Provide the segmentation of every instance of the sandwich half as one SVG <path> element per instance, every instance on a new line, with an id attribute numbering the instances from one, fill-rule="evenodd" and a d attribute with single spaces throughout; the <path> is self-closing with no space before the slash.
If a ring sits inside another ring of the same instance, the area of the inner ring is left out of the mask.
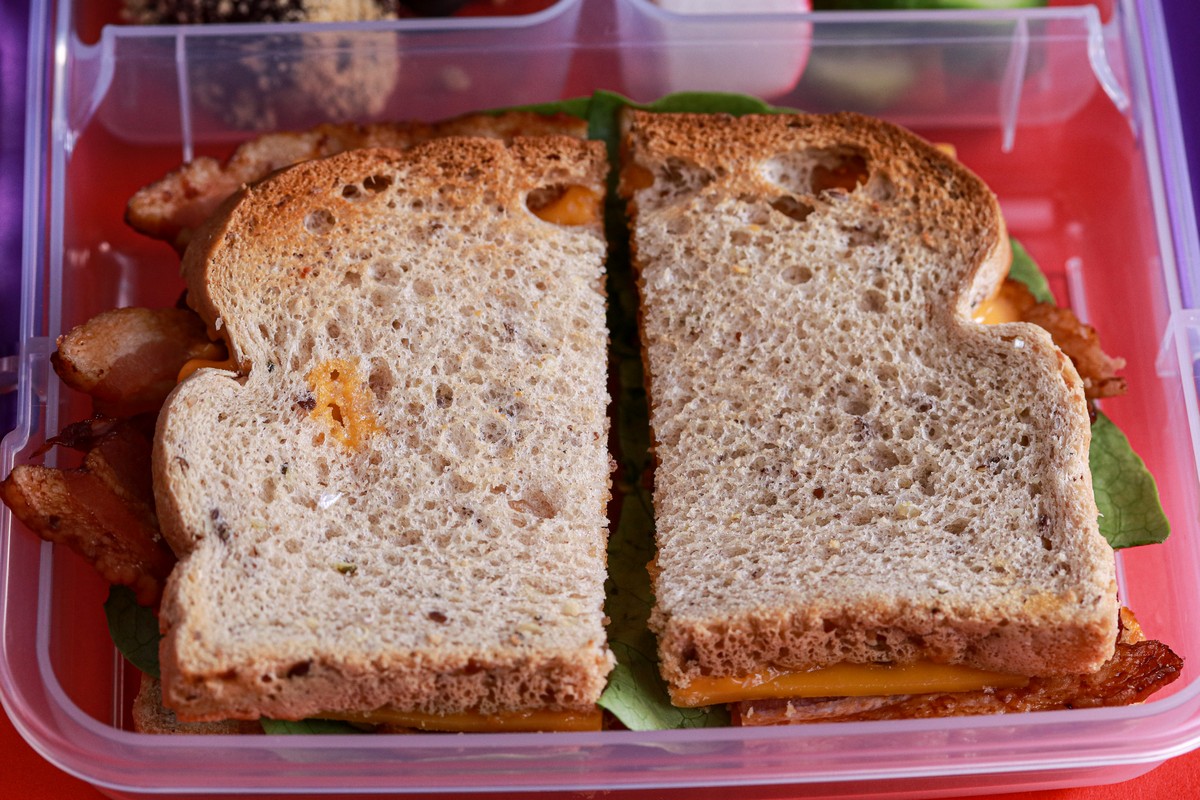
<path id="1" fill-rule="evenodd" d="M 652 627 L 658 638 L 661 669 L 676 705 L 691 706 L 765 698 L 867 696 L 973 690 L 1021 685 L 1031 677 L 1093 673 L 1113 655 L 1118 623 L 1113 552 L 1099 532 L 1088 463 L 1089 417 L 1080 377 L 1043 329 L 1023 322 L 978 325 L 971 313 L 997 291 L 1009 267 L 1009 244 L 997 202 L 985 185 L 957 161 L 912 134 L 887 123 L 851 114 L 728 117 L 631 112 L 625 119 L 621 191 L 629 203 L 655 452 L 656 557 Z"/>
<path id="2" fill-rule="evenodd" d="M 181 721 L 324 717 L 428 729 L 555 729 L 599 726 L 595 704 L 612 664 L 602 624 L 611 461 L 607 452 L 604 242 L 599 210 L 607 168 L 603 146 L 562 136 L 512 140 L 449 138 L 405 150 L 366 149 L 299 164 L 234 194 L 195 235 L 182 262 L 190 303 L 229 347 L 228 365 L 198 369 L 169 396 L 159 418 L 153 453 L 155 502 L 164 535 L 181 561 L 166 584 L 161 613 L 162 701 Z"/>

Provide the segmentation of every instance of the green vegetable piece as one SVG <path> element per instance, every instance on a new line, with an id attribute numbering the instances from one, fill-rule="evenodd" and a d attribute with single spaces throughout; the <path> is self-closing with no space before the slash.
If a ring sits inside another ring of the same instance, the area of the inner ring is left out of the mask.
<path id="1" fill-rule="evenodd" d="M 312 719 L 293 721 L 264 718 L 259 719 L 264 731 L 267 735 L 335 734 L 358 734 L 367 732 L 360 728 L 355 726 L 348 722 L 334 720 Z"/>
<path id="2" fill-rule="evenodd" d="M 1012 261 L 1009 272 L 1009 277 L 1024 284 L 1039 302 L 1056 303 L 1055 299 L 1047 279 L 1038 266 L 1025 249 L 1016 239 L 1010 239 L 1012 254 Z"/>
<path id="3" fill-rule="evenodd" d="M 111 638 L 125 659 L 142 672 L 156 678 L 160 676 L 159 655 L 158 651 L 160 638 L 158 620 L 152 609 L 137 604 L 134 592 L 126 586 L 112 585 L 104 608 Z"/>
<path id="4" fill-rule="evenodd" d="M 1099 524 L 1100 530 L 1113 548 L 1123 548 L 1164 542 L 1170 534 L 1170 526 L 1160 502 L 1155 480 L 1120 429 L 1103 414 L 1098 411 L 1093 426 L 1089 459 L 1096 502 L 1100 513 Z"/>
<path id="5" fill-rule="evenodd" d="M 586 96 L 577 98 L 551 102 L 495 109 L 487 113 L 498 114 L 508 111 L 526 111 L 546 115 L 561 113 L 587 120 L 589 107 L 592 101 L 591 97 Z"/>

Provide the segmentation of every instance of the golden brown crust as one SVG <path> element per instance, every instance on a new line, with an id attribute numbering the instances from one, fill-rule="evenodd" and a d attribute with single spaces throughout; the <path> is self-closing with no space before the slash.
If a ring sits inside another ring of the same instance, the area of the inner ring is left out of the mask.
<path id="1" fill-rule="evenodd" d="M 510 141 L 516 137 L 563 135 L 585 138 L 587 122 L 567 115 L 542 115 L 526 112 L 508 112 L 496 115 L 472 114 L 432 124 L 413 122 L 363 124 L 323 124 L 307 131 L 269 133 L 244 143 L 223 163 L 211 158 L 200 157 L 136 192 L 127 205 L 126 220 L 131 227 L 153 238 L 167 242 L 183 253 L 195 229 L 241 186 L 253 183 L 280 169 L 307 160 L 326 157 L 352 149 L 375 148 L 404 148 L 423 141 L 450 136 L 481 136 Z"/>

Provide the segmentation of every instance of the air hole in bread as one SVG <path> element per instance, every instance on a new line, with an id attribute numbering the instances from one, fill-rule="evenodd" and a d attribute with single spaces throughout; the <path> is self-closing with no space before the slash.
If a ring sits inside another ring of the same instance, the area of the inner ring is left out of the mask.
<path id="1" fill-rule="evenodd" d="M 923 467 L 918 471 L 917 482 L 923 494 L 931 497 L 936 494 L 937 489 L 934 470 L 930 467 Z"/>
<path id="2" fill-rule="evenodd" d="M 882 382 L 894 382 L 898 380 L 899 374 L 897 367 L 891 364 L 885 363 L 877 366 L 875 372 L 877 378 Z"/>
<path id="3" fill-rule="evenodd" d="M 851 226 L 842 226 L 841 230 L 847 235 L 847 244 L 852 248 L 875 246 L 886 240 L 886 235 L 879 223 L 861 223 Z"/>
<path id="4" fill-rule="evenodd" d="M 688 235 L 693 229 L 692 219 L 690 217 L 681 215 L 673 218 L 668 221 L 666 227 L 667 233 L 672 236 L 681 237 Z"/>
<path id="5" fill-rule="evenodd" d="M 815 212 L 815 207 L 810 204 L 801 201 L 790 195 L 783 195 L 771 202 L 771 207 L 776 211 L 798 222 L 804 222 L 811 213 Z"/>
<path id="6" fill-rule="evenodd" d="M 877 290 L 871 289 L 860 295 L 858 306 L 860 311 L 871 313 L 881 313 L 886 310 L 887 304 L 887 297 L 881 292 Z"/>
<path id="7" fill-rule="evenodd" d="M 761 170 L 764 178 L 797 197 L 816 196 L 828 193 L 845 195 L 868 181 L 870 174 L 866 157 L 862 152 L 852 147 L 814 148 L 779 154 L 763 163 Z"/>
<path id="8" fill-rule="evenodd" d="M 871 406 L 866 400 L 856 397 L 839 397 L 838 406 L 846 413 L 853 416 L 860 417 L 866 414 L 871 410 Z"/>
<path id="9" fill-rule="evenodd" d="M 895 184 L 888 175 L 880 171 L 875 171 L 871 176 L 867 182 L 866 188 L 869 195 L 875 200 L 882 203 L 886 203 L 892 201 L 897 196 L 897 188 Z"/>
<path id="10" fill-rule="evenodd" d="M 673 156 L 667 158 L 662 171 L 659 176 L 662 181 L 655 181 L 666 185 L 668 191 L 660 191 L 660 196 L 665 196 L 669 193 L 679 194 L 685 191 L 695 191 L 708 185 L 716 178 L 713 173 L 688 160 Z"/>
<path id="11" fill-rule="evenodd" d="M 356 199 L 362 194 L 358 186 L 354 184 L 348 184 L 343 187 L 341 194 L 344 198 L 351 199 Z"/>
<path id="12" fill-rule="evenodd" d="M 893 450 L 883 444 L 878 444 L 875 448 L 871 465 L 874 470 L 879 471 L 890 470 L 900 465 L 900 459 Z"/>
<path id="13" fill-rule="evenodd" d="M 435 292 L 435 288 L 431 282 L 425 279 L 418 279 L 412 283 L 412 290 L 417 296 L 426 298 L 434 296 Z"/>
<path id="14" fill-rule="evenodd" d="M 362 277 L 357 271 L 348 271 L 343 275 L 341 283 L 345 286 L 356 288 L 360 287 L 362 282 Z"/>
<path id="15" fill-rule="evenodd" d="M 395 384 L 394 376 L 388 364 L 383 359 L 378 359 L 372 366 L 368 379 L 368 387 L 379 402 L 385 402 L 390 396 Z"/>
<path id="16" fill-rule="evenodd" d="M 813 169 L 811 175 L 811 189 L 814 194 L 836 191 L 852 192 L 859 186 L 867 182 L 869 175 L 867 161 L 863 154 L 851 151 L 830 150 L 822 152 L 822 156 Z"/>
<path id="17" fill-rule="evenodd" d="M 950 533 L 955 535 L 959 535 L 965 532 L 969 525 L 969 521 L 965 519 L 959 518 L 946 523 L 945 529 Z"/>
<path id="18" fill-rule="evenodd" d="M 378 193 L 383 191 L 392 185 L 393 181 L 392 177 L 384 174 L 375 174 L 367 177 L 363 181 L 363 188 L 372 193 Z"/>
<path id="19" fill-rule="evenodd" d="M 795 285 L 800 285 L 809 282 L 813 277 L 813 272 L 809 267 L 790 265 L 782 272 L 781 277 L 788 283 Z"/>
<path id="20" fill-rule="evenodd" d="M 549 519 L 557 516 L 557 509 L 550 499 L 544 492 L 537 489 L 526 492 L 520 499 L 509 501 L 508 505 L 514 510 L 522 513 L 529 514 L 542 519 Z"/>
<path id="21" fill-rule="evenodd" d="M 329 234 L 334 228 L 336 224 L 336 219 L 332 213 L 325 209 L 318 209 L 307 214 L 304 220 L 304 226 L 306 231 L 312 235 L 321 236 Z"/>

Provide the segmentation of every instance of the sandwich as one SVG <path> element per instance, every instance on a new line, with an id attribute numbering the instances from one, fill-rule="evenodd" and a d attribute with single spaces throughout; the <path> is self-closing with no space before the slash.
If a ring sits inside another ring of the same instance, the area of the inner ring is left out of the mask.
<path id="1" fill-rule="evenodd" d="M 1095 401 L 1126 389 L 1091 329 L 1012 278 L 1030 263 L 1016 243 L 1010 278 L 1003 225 L 990 192 L 951 158 L 909 135 L 863 117 L 625 116 L 622 192 L 629 200 L 642 303 L 632 292 L 618 206 L 607 208 L 616 443 L 622 470 L 609 555 L 608 646 L 596 628 L 604 527 L 607 473 L 595 471 L 603 437 L 603 328 L 596 329 L 602 158 L 582 141 L 536 145 L 524 135 L 583 138 L 585 122 L 511 111 L 432 124 L 344 125 L 257 137 L 223 163 L 199 158 L 137 193 L 126 218 L 138 230 L 184 251 L 188 307 L 107 311 L 60 338 L 53 366 L 66 383 L 91 395 L 98 417 L 71 425 L 48 442 L 84 452 L 78 469 L 20 465 L 0 486 L 1 496 L 37 534 L 78 551 L 116 585 L 105 608 L 116 643 L 145 676 L 132 716 L 142 732 L 337 732 L 336 718 L 382 730 L 506 730 L 596 727 L 596 697 L 615 650 L 617 663 L 599 703 L 621 724 L 636 728 L 992 713 L 1137 702 L 1178 676 L 1181 660 L 1113 605 L 1110 549 L 1095 542 L 1095 507 L 1078 487 L 1059 488 L 1086 523 L 1076 537 L 1037 519 L 1038 539 L 1065 536 L 1060 562 L 1067 593 L 1097 587 L 1096 602 L 1075 612 L 1039 598 L 1029 633 L 1070 672 L 977 657 L 980 622 L 963 626 L 955 586 L 936 585 L 939 615 L 912 602 L 883 626 L 887 603 L 820 616 L 821 636 L 866 639 L 869 664 L 825 666 L 781 657 L 771 635 L 792 636 L 807 572 L 766 583 L 788 560 L 825 558 L 831 577 L 845 580 L 847 554 L 876 544 L 892 580 L 878 590 L 911 601 L 901 544 L 951 543 L 946 563 L 977 557 L 968 546 L 1027 556 L 973 523 L 996 515 L 973 506 L 930 537 L 930 506 L 964 502 L 961 481 L 1001 481 L 1015 474 L 1003 448 L 1006 429 L 972 414 L 955 427 L 947 370 L 907 350 L 882 364 L 860 344 L 912 332 L 913 286 L 898 304 L 887 281 L 914 267 L 918 290 L 953 295 L 926 259 L 898 257 L 844 307 L 832 293 L 801 306 L 791 301 L 840 271 L 842 292 L 895 241 L 905 254 L 965 252 L 961 261 L 932 259 L 974 276 L 960 308 L 926 301 L 918 327 L 988 324 L 1058 365 L 1019 406 L 1056 409 L 1077 446 Z M 650 563 L 659 601 L 651 619 L 674 703 L 661 698 L 646 620 L 653 511 L 637 477 L 647 469 L 637 317 L 642 320 L 656 443 L 659 557 Z M 498 595 L 449 611 L 439 588 L 496 569 Z M 789 451 L 809 409 L 824 406 L 836 446 Z M 505 696 L 532 673 L 564 686 L 561 701 Z M 992 452 L 965 453 L 930 435 L 969 432 L 974 426 L 994 437 Z M 625 101 L 600 93 L 585 106 L 594 132 L 620 131 L 608 120 Z M 857 371 L 820 384 L 829 402 L 801 404 L 794 398 L 816 391 L 808 369 L 835 369 L 840 355 Z M 931 220 L 903 209 L 948 185 L 962 196 Z M 1019 383 L 1018 370 L 991 370 L 964 398 Z M 888 430 L 879 409 L 911 401 L 910 429 Z M 820 457 L 843 453 L 849 478 L 832 481 Z M 711 661 L 713 643 L 742 659 L 723 676 Z M 995 560 L 963 585 L 1011 580 Z M 548 630 L 579 621 L 573 656 Z M 764 613 L 737 629 L 740 592 Z M 745 436 L 756 452 L 722 451 L 729 437 Z M 972 205 L 970 236 L 948 211 Z M 806 530 L 824 535 L 816 552 L 800 550 Z M 155 611 L 167 582 L 160 654 Z M 524 388 L 556 380 L 553 401 Z M 432 187 L 423 168 L 459 177 Z M 877 327 L 845 330 L 841 312 Z M 572 588 L 547 607 L 548 583 Z M 757 112 L 749 98 L 724 98 L 739 111 Z M 476 428 L 485 451 L 462 450 Z M 570 556 L 546 562 L 548 542 Z M 1043 434 L 1031 410 L 1019 422 Z M 540 354 L 534 374 L 521 349 Z M 669 109 L 699 101 L 664 98 Z"/>
<path id="2" fill-rule="evenodd" d="M 632 111 L 623 120 L 621 193 L 628 201 L 655 456 L 654 495 L 657 554 L 651 567 L 655 600 L 650 620 L 672 702 L 684 707 L 729 703 L 742 724 L 867 717 L 866 705 L 893 706 L 882 698 L 941 697 L 939 714 L 1030 709 L 944 700 L 1017 690 L 1026 699 L 1057 680 L 1075 687 L 1113 661 L 1120 629 L 1137 639 L 1136 620 L 1120 624 L 1112 549 L 1099 532 L 1089 465 L 1090 411 L 1080 374 L 1043 328 L 1019 320 L 985 325 L 972 318 L 999 294 L 1012 256 L 997 200 L 977 177 L 946 153 L 894 125 L 852 114 L 729 117 Z M 846 700 L 827 714 L 804 714 L 815 698 Z M 1176 658 L 1164 671 L 1168 683 L 1180 666 Z M 1126 691 L 1123 703 L 1145 697 Z"/>
<path id="3" fill-rule="evenodd" d="M 179 560 L 165 587 L 160 614 L 162 696 L 180 721 L 324 717 L 425 729 L 566 729 L 599 727 L 597 700 L 612 662 L 603 629 L 609 464 L 605 409 L 604 244 L 599 213 L 585 214 L 570 224 L 546 223 L 529 208 L 568 195 L 598 204 L 607 167 L 602 146 L 561 136 L 513 140 L 440 139 L 404 151 L 368 149 L 303 163 L 238 192 L 198 230 L 182 261 L 189 302 L 229 348 L 229 368 L 200 368 L 173 390 L 159 414 L 153 453 L 155 506 L 163 535 Z"/>

